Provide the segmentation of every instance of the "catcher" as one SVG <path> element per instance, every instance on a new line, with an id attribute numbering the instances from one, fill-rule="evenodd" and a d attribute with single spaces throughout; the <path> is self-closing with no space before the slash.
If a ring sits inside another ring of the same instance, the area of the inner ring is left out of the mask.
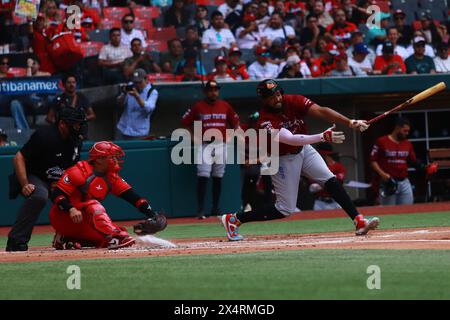
<path id="1" fill-rule="evenodd" d="M 121 148 L 112 142 L 102 141 L 94 144 L 89 153 L 88 161 L 81 161 L 68 169 L 57 183 L 51 195 L 53 205 L 50 212 L 50 221 L 56 232 L 53 242 L 53 247 L 58 250 L 69 249 L 79 249 L 86 247 L 117 249 L 131 246 L 135 243 L 135 239 L 131 237 L 125 228 L 118 226 L 112 222 L 105 209 L 100 203 L 110 192 L 115 195 L 125 200 L 134 206 L 147 217 L 145 221 L 135 225 L 134 230 L 137 235 L 152 234 L 164 230 L 167 224 L 165 216 L 154 212 L 150 206 L 148 201 L 137 194 L 128 183 L 118 175 L 123 163 L 121 159 L 125 154 Z"/>

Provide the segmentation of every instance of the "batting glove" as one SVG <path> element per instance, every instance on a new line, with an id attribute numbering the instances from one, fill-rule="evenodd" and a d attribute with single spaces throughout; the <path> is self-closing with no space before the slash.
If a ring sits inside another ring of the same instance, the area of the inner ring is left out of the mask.
<path id="1" fill-rule="evenodd" d="M 368 124 L 366 120 L 359 120 L 351 119 L 349 122 L 349 127 L 353 129 L 358 129 L 362 132 L 368 129 L 370 125 Z"/>
<path id="2" fill-rule="evenodd" d="M 323 142 L 329 142 L 339 144 L 344 142 L 345 138 L 345 136 L 343 132 L 337 131 L 333 131 L 336 127 L 335 123 L 334 125 L 322 133 L 321 140 Z"/>

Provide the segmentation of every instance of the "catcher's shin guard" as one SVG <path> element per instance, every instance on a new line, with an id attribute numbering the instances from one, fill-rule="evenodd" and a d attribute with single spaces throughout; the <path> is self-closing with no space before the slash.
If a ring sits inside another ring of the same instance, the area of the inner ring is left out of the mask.
<path id="1" fill-rule="evenodd" d="M 85 208 L 85 209 L 88 214 L 92 219 L 93 225 L 96 230 L 108 236 L 115 236 L 124 237 L 128 236 L 128 232 L 119 228 L 112 222 L 105 209 L 101 204 L 97 202 L 90 205 Z"/>

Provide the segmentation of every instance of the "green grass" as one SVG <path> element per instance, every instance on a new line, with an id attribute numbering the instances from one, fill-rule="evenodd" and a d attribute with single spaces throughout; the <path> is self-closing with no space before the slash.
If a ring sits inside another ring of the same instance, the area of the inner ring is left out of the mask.
<path id="1" fill-rule="evenodd" d="M 0 299 L 162 299 L 342 299 L 450 299 L 450 251 L 365 250 L 304 250 L 228 255 L 216 255 L 161 257 L 119 260 L 101 260 L 67 261 L 1 265 Z M 81 290 L 68 290 L 65 285 L 68 277 L 66 270 L 69 265 L 79 265 L 81 272 Z M 369 290 L 366 285 L 368 276 L 366 268 L 370 265 L 378 265 L 381 270 L 381 290 Z"/>
<path id="2" fill-rule="evenodd" d="M 280 234 L 295 233 L 299 234 L 328 232 L 339 231 L 353 231 L 353 226 L 351 222 L 348 218 L 335 218 L 327 219 L 286 221 L 280 220 L 262 223 L 249 223 L 242 226 L 240 230 L 244 235 L 259 235 Z M 450 212 L 435 212 L 431 213 L 424 213 L 380 216 L 381 222 L 380 229 L 391 229 L 444 226 L 450 226 Z M 202 223 L 183 225 L 181 224 L 169 225 L 166 230 L 158 234 L 161 238 L 168 239 L 204 237 L 225 237 L 224 230 L 218 219 L 218 223 Z M 53 234 L 37 234 L 32 236 L 29 246 L 48 246 L 51 242 Z M 0 237 L 0 248 L 6 245 L 6 237 Z"/>

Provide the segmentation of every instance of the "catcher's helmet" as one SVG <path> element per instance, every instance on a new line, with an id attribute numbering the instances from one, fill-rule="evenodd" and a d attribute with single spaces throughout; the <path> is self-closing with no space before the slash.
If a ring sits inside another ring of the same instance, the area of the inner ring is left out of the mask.
<path id="1" fill-rule="evenodd" d="M 109 158 L 109 164 L 108 171 L 117 172 L 121 169 L 123 162 L 122 158 L 126 155 L 125 154 L 121 147 L 111 142 L 107 141 L 102 141 L 95 143 L 92 147 L 89 152 L 89 161 L 93 161 L 99 158 Z"/>
<path id="2" fill-rule="evenodd" d="M 275 93 L 279 91 L 280 91 L 282 95 L 284 92 L 283 90 L 275 80 L 271 79 L 266 79 L 262 81 L 257 85 L 257 95 L 262 98 L 266 98 L 271 96 L 275 94 Z"/>

